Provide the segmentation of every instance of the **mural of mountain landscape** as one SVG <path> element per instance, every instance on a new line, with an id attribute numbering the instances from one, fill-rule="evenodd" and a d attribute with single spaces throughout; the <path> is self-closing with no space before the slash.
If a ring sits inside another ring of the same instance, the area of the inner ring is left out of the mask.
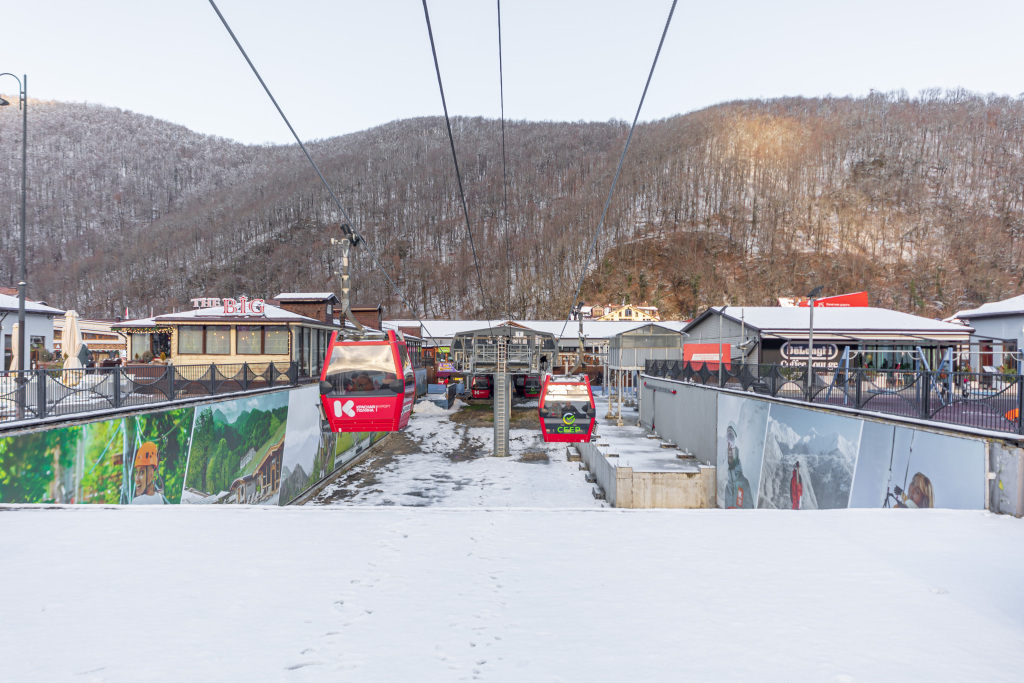
<path id="1" fill-rule="evenodd" d="M 849 503 L 860 440 L 861 421 L 837 416 L 815 413 L 780 405 L 772 405 L 765 442 L 758 503 L 759 508 L 800 509 L 825 509 L 846 508 Z M 794 474 L 802 490 L 796 502 L 792 495 Z"/>
<path id="2" fill-rule="evenodd" d="M 205 406 L 196 411 L 186 485 L 182 503 L 278 504 L 288 411 L 289 392 L 275 392 L 254 397 Z"/>

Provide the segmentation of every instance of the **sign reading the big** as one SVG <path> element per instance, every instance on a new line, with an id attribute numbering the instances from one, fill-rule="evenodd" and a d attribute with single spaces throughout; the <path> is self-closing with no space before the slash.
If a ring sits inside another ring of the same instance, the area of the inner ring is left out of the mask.
<path id="1" fill-rule="evenodd" d="M 223 307 L 223 313 L 226 315 L 264 315 L 265 300 L 261 299 L 254 299 L 250 300 L 243 296 L 238 299 L 226 298 L 222 299 L 216 298 L 197 297 L 190 300 L 195 308 L 210 308 Z"/>

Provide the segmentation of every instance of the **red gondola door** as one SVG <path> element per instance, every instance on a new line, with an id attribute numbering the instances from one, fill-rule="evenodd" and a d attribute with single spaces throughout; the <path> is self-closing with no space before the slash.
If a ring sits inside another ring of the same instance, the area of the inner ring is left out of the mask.
<path id="1" fill-rule="evenodd" d="M 538 410 L 544 442 L 566 442 L 575 443 L 586 442 L 590 440 L 596 421 L 596 408 L 588 377 L 584 376 L 580 379 L 555 379 L 547 376 L 541 388 Z"/>
<path id="2" fill-rule="evenodd" d="M 408 423 L 415 400 L 415 377 L 405 343 L 398 340 L 393 331 L 388 331 L 386 339 L 366 341 L 338 341 L 336 331 L 333 335 L 320 379 L 320 389 L 322 405 L 332 432 L 358 432 L 397 431 L 403 429 Z"/>

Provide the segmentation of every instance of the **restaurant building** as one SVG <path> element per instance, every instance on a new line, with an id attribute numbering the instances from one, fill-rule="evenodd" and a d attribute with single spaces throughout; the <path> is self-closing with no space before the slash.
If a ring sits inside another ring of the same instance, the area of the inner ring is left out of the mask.
<path id="1" fill-rule="evenodd" d="M 948 349 L 960 349 L 968 344 L 973 328 L 886 309 L 869 307 L 813 308 L 813 367 L 821 369 L 837 369 L 845 363 L 850 367 L 889 368 L 925 360 L 931 368 L 937 367 Z M 757 363 L 804 367 L 807 363 L 812 319 L 809 307 L 761 307 L 719 306 L 707 309 L 682 330 L 690 336 L 684 341 L 684 358 L 691 344 L 702 350 L 719 344 L 726 347 L 722 358 L 728 363 Z"/>
<path id="2" fill-rule="evenodd" d="M 120 323 L 112 327 L 131 336 L 129 346 L 132 360 L 144 360 L 147 351 L 156 359 L 162 354 L 175 365 L 288 363 L 295 362 L 298 366 L 300 378 L 319 376 L 327 351 L 331 332 L 340 328 L 333 316 L 323 320 L 286 309 L 291 305 L 304 305 L 310 302 L 279 301 L 282 305 L 276 306 L 259 299 L 249 300 L 242 296 L 238 299 L 194 298 L 195 310 L 173 313 Z M 325 299 L 321 304 L 325 310 L 332 303 Z"/>

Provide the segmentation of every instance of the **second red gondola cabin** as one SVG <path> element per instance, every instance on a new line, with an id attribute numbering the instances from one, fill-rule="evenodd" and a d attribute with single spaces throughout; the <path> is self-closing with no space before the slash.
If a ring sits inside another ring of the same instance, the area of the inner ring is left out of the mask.
<path id="1" fill-rule="evenodd" d="M 547 376 L 541 388 L 538 410 L 544 442 L 566 442 L 575 443 L 586 442 L 590 440 L 596 421 L 596 408 L 588 377 L 584 375 L 580 378 L 554 378 Z"/>

